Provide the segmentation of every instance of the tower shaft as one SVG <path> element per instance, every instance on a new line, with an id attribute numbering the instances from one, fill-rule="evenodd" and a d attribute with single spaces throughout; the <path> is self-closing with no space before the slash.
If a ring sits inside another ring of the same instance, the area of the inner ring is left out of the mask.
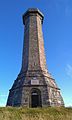
<path id="1" fill-rule="evenodd" d="M 43 35 L 42 30 L 43 16 L 41 12 L 39 10 L 35 9 L 30 9 L 29 11 L 24 14 L 23 18 L 23 22 L 25 26 L 24 35 L 24 41 L 23 52 L 22 67 L 22 71 L 29 70 L 39 70 L 43 69 L 42 70 L 46 69 L 46 61 L 44 52 L 44 48 Z"/>

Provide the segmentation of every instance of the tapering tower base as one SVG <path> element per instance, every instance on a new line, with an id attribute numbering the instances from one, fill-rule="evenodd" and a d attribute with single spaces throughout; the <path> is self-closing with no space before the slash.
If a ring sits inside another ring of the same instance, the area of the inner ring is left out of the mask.
<path id="1" fill-rule="evenodd" d="M 36 70 L 34 71 L 28 71 L 21 74 L 20 73 L 18 77 L 15 81 L 11 90 L 10 91 L 7 103 L 7 106 L 17 106 L 32 107 L 41 107 L 56 106 L 64 106 L 64 103 L 60 93 L 60 89 L 57 86 L 54 79 L 50 76 L 51 75 L 46 72 L 48 71 Z"/>

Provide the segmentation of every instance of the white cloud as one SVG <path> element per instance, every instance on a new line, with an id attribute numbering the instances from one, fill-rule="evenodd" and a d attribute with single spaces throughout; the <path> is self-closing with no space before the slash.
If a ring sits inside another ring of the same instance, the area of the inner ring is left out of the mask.
<path id="1" fill-rule="evenodd" d="M 7 95 L 3 94 L 0 94 L 0 107 L 2 107 L 6 106 L 7 99 Z"/>
<path id="2" fill-rule="evenodd" d="M 61 8 L 63 12 L 66 16 L 71 16 L 72 14 L 72 7 L 71 0 L 52 0 L 53 4 L 56 8 L 56 9 L 60 10 Z"/>
<path id="3" fill-rule="evenodd" d="M 0 93 L 0 97 L 7 97 L 9 95 L 1 94 Z"/>
<path id="4" fill-rule="evenodd" d="M 66 16 L 71 16 L 72 14 L 72 7 L 68 6 L 65 8 L 65 12 Z"/>
<path id="5" fill-rule="evenodd" d="M 72 65 L 68 64 L 67 64 L 66 69 L 66 73 L 71 79 L 72 77 Z"/>

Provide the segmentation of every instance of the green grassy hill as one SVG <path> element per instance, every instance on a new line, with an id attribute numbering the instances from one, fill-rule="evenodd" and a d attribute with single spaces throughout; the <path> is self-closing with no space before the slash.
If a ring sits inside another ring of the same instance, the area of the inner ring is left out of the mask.
<path id="1" fill-rule="evenodd" d="M 43 108 L 35 108 L 37 109 L 33 108 L 20 108 L 6 107 L 1 107 L 0 110 L 0 120 L 72 120 L 72 108 L 55 107 Z"/>

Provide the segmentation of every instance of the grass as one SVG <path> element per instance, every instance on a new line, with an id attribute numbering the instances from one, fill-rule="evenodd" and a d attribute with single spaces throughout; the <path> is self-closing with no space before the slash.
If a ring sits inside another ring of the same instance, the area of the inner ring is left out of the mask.
<path id="1" fill-rule="evenodd" d="M 57 107 L 53 107 L 43 108 L 25 108 L 19 107 L 21 108 L 11 107 L 0 107 L 0 120 L 72 120 L 72 108 Z"/>

